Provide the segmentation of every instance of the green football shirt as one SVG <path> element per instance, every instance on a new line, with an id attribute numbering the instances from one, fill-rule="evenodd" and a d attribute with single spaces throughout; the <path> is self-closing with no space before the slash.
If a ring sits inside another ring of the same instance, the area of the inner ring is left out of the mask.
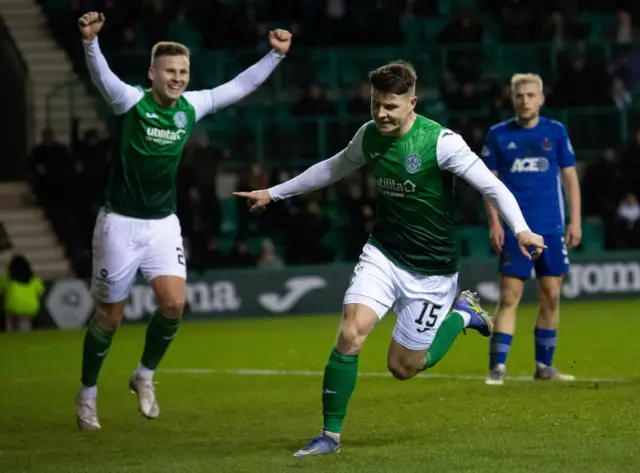
<path id="1" fill-rule="evenodd" d="M 97 39 L 83 41 L 86 62 L 93 82 L 116 115 L 121 118 L 118 150 L 111 164 L 109 182 L 106 191 L 106 207 L 111 211 L 127 216 L 142 219 L 161 219 L 176 212 L 176 177 L 184 147 L 195 123 L 203 117 L 242 99 L 257 89 L 270 75 L 284 57 L 273 50 L 266 54 L 263 58 L 228 82 L 209 90 L 185 92 L 172 108 L 165 108 L 155 101 L 150 90 L 144 90 L 124 83 L 110 69 L 101 51 Z"/>
<path id="2" fill-rule="evenodd" d="M 478 160 L 461 137 L 437 123 L 418 114 L 415 121 L 405 136 L 394 138 L 381 134 L 372 121 L 363 126 L 346 149 L 346 158 L 355 163 L 368 165 L 376 182 L 377 194 L 377 218 L 370 236 L 369 241 L 400 267 L 413 273 L 429 275 L 441 275 L 452 274 L 458 271 L 459 265 L 454 222 L 454 173 L 460 176 Z"/>
<path id="3" fill-rule="evenodd" d="M 196 119 L 195 108 L 182 96 L 173 108 L 167 109 L 160 106 L 151 95 L 151 90 L 146 90 L 140 99 L 122 118 L 118 155 L 114 158 L 110 171 L 110 177 L 106 192 L 106 202 L 110 209 L 119 214 L 144 219 L 156 219 L 166 217 L 176 211 L 176 179 L 183 150 Z"/>

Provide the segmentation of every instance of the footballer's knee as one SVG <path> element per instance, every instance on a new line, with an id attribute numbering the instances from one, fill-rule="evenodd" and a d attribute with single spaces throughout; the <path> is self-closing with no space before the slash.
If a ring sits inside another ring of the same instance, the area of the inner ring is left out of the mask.
<path id="1" fill-rule="evenodd" d="M 115 332 L 118 328 L 121 322 L 123 315 L 126 301 L 122 301 L 114 303 L 98 302 L 97 301 L 94 315 L 94 319 L 101 328 L 108 332 Z"/>
<path id="2" fill-rule="evenodd" d="M 499 311 L 515 311 L 519 304 L 522 296 L 523 291 L 524 281 L 518 278 L 503 276 L 500 285 L 500 292 L 498 305 Z"/>
<path id="3" fill-rule="evenodd" d="M 552 318 L 559 308 L 562 285 L 562 279 L 557 277 L 550 278 L 549 276 L 538 280 L 538 292 L 540 308 L 541 313 Z"/>
<path id="4" fill-rule="evenodd" d="M 184 310 L 186 302 L 186 296 L 175 295 L 177 296 L 169 297 L 165 298 L 162 302 L 159 302 L 159 308 L 162 313 L 166 318 L 171 319 L 176 319 L 180 318 Z"/>
<path id="5" fill-rule="evenodd" d="M 378 320 L 377 316 L 373 310 L 361 304 L 345 304 L 344 309 L 343 318 L 338 337 L 337 348 L 339 352 L 346 354 L 354 354 L 359 353 L 368 335 L 376 324 Z"/>
<path id="6" fill-rule="evenodd" d="M 388 371 L 392 374 L 395 379 L 400 380 L 408 380 L 412 378 L 422 371 L 423 367 L 418 366 L 417 367 L 415 363 L 407 362 L 401 359 L 389 359 L 387 365 Z"/>
<path id="7" fill-rule="evenodd" d="M 425 370 L 426 366 L 426 352 L 422 350 L 409 350 L 403 346 L 394 339 L 391 340 L 387 358 L 387 367 L 389 372 L 398 380 L 407 380 L 412 378 L 420 372 Z"/>
<path id="8" fill-rule="evenodd" d="M 176 319 L 180 318 L 184 310 L 186 303 L 186 281 L 182 278 L 171 276 L 161 276 L 152 280 L 152 284 L 158 303 L 158 307 L 162 314 L 169 319 Z"/>

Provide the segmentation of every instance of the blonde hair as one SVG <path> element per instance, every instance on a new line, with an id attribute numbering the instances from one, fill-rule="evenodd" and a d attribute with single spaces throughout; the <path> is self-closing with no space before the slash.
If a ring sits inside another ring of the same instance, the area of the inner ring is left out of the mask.
<path id="1" fill-rule="evenodd" d="M 517 73 L 512 76 L 511 81 L 511 91 L 514 92 L 520 85 L 532 83 L 538 86 L 541 93 L 543 92 L 543 81 L 541 77 L 537 74 L 529 73 Z"/>
<path id="2" fill-rule="evenodd" d="M 190 57 L 190 52 L 189 48 L 182 44 L 175 42 L 157 42 L 153 47 L 151 51 L 151 66 L 157 58 L 164 56 L 186 56 L 189 61 Z"/>

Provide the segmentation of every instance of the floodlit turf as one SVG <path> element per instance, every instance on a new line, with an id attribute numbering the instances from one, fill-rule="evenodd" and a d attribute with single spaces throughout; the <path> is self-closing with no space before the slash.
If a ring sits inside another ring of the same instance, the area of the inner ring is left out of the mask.
<path id="1" fill-rule="evenodd" d="M 341 453 L 297 460 L 290 455 L 321 429 L 320 376 L 336 333 L 337 316 L 296 317 L 185 323 L 156 377 L 161 417 L 151 422 L 138 415 L 135 396 L 127 391 L 127 378 L 139 360 L 144 334 L 144 326 L 122 327 L 106 360 L 99 387 L 100 432 L 78 432 L 75 422 L 74 399 L 78 385 L 82 331 L 50 331 L 21 335 L 0 335 L 0 472 L 122 473 L 129 472 L 332 472 L 640 472 L 640 302 L 619 301 L 614 303 L 564 304 L 557 367 L 580 378 L 619 378 L 619 381 L 582 381 L 560 384 L 516 380 L 501 387 L 485 386 L 482 380 L 454 378 L 486 373 L 487 341 L 474 332 L 459 337 L 451 352 L 432 373 L 454 377 L 424 377 L 401 383 L 388 376 L 364 376 L 359 379 L 346 422 Z M 521 309 L 519 327 L 509 359 L 509 376 L 532 376 L 534 307 Z M 385 373 L 386 350 L 394 320 L 389 316 L 370 338 L 361 356 L 360 372 Z"/>

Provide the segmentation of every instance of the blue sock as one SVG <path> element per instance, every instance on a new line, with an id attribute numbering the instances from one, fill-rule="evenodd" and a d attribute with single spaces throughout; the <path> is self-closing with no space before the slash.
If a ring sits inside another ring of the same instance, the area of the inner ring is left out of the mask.
<path id="1" fill-rule="evenodd" d="M 497 364 L 506 364 L 506 359 L 512 343 L 513 336 L 507 333 L 495 332 L 491 335 L 490 346 L 490 354 L 489 358 L 490 370 Z"/>
<path id="2" fill-rule="evenodd" d="M 534 331 L 535 341 L 535 359 L 537 363 L 541 363 L 547 366 L 552 366 L 553 358 L 557 340 L 557 331 L 555 330 L 544 329 L 536 327 Z"/>

